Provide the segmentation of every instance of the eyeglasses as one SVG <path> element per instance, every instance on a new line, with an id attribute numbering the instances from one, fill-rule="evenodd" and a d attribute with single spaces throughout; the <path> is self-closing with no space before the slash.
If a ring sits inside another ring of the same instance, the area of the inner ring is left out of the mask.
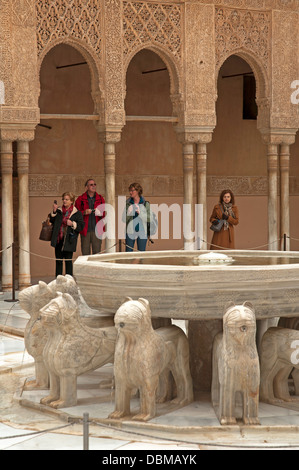
<path id="1" fill-rule="evenodd" d="M 89 186 L 96 186 L 96 183 L 91 183 L 93 184 L 89 184 Z"/>

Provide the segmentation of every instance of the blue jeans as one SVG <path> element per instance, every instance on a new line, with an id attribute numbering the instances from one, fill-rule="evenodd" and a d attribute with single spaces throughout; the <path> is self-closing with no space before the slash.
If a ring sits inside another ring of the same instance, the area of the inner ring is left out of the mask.
<path id="1" fill-rule="evenodd" d="M 136 240 L 137 240 L 137 247 L 138 251 L 145 251 L 146 249 L 147 238 L 141 238 L 137 237 L 135 240 L 135 238 L 130 238 L 130 236 L 126 235 L 126 251 L 128 252 L 132 252 Z"/>

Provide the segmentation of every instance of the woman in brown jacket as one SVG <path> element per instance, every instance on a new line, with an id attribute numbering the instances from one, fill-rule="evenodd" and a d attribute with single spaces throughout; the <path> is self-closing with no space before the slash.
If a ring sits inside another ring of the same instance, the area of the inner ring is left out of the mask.
<path id="1" fill-rule="evenodd" d="M 213 232 L 210 250 L 231 249 L 235 249 L 234 230 L 234 226 L 239 223 L 239 218 L 238 209 L 235 205 L 234 195 L 231 190 L 223 190 L 220 196 L 219 203 L 214 208 L 210 220 L 211 224 L 217 223 L 217 219 L 223 219 L 224 221 L 222 228 L 219 232 Z"/>

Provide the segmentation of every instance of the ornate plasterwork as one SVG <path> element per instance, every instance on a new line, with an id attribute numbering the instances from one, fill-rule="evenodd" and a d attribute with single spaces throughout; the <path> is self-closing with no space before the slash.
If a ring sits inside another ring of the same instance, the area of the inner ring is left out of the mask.
<path id="1" fill-rule="evenodd" d="M 252 54 L 263 66 L 266 70 L 270 68 L 271 50 L 271 13 L 266 11 L 243 10 L 227 8 L 222 8 L 216 7 L 215 12 L 216 51 L 216 63 L 219 67 L 227 57 L 239 51 L 243 51 Z"/>
<path id="2" fill-rule="evenodd" d="M 90 46 L 99 57 L 101 52 L 101 9 L 100 0 L 38 0 L 36 4 L 37 20 L 37 36 L 38 54 L 41 54 L 42 51 L 49 43 L 68 38 L 72 38 L 81 40 Z"/>
<path id="3" fill-rule="evenodd" d="M 35 8 L 33 0 L 11 0 L 11 8 L 13 12 L 12 19 L 13 17 L 13 24 L 16 26 L 34 26 L 35 22 L 34 10 Z"/>
<path id="4" fill-rule="evenodd" d="M 176 3 L 149 2 L 129 1 L 123 1 L 123 33 L 124 55 L 128 55 L 133 51 L 141 47 L 139 45 L 152 44 L 156 44 L 170 51 L 175 56 L 180 58 L 182 53 L 182 15 L 181 10 L 182 6 Z"/>
<path id="5" fill-rule="evenodd" d="M 154 197 L 183 197 L 183 175 L 174 176 L 162 175 L 135 175 L 116 175 L 116 194 L 123 196 L 127 194 L 129 185 L 134 179 L 143 181 L 144 194 L 150 194 Z M 267 196 L 268 192 L 268 183 L 267 176 L 237 176 L 229 177 L 212 175 L 207 177 L 207 195 L 218 197 L 223 188 L 230 188 L 236 196 Z M 30 175 L 29 179 L 30 191 L 30 196 L 56 196 L 63 192 L 65 187 L 72 187 L 77 196 L 84 190 L 84 182 L 89 175 L 72 176 L 68 175 L 58 175 L 39 174 L 37 175 Z M 103 175 L 93 175 L 97 182 L 97 187 L 101 194 L 105 194 L 105 181 Z M 295 177 L 291 177 L 290 182 L 290 191 L 292 195 L 299 195 L 299 183 Z M 196 184 L 193 185 L 195 190 Z"/>

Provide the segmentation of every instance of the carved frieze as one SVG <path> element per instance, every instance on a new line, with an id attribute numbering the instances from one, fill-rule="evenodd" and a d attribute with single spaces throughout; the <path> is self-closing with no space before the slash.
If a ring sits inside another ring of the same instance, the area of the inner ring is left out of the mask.
<path id="1" fill-rule="evenodd" d="M 269 68 L 271 55 L 271 11 L 260 11 L 236 9 L 216 7 L 215 12 L 216 51 L 216 64 L 221 65 L 228 56 L 242 50 L 247 51 L 260 60 L 266 70 Z"/>
<path id="2" fill-rule="evenodd" d="M 154 197 L 168 196 L 177 197 L 183 196 L 183 175 L 176 175 L 172 176 L 164 175 L 157 175 L 153 177 L 152 175 L 116 175 L 116 194 L 120 196 L 128 195 L 128 186 L 133 180 L 142 181 L 142 185 L 144 190 L 144 194 L 149 194 Z M 230 188 L 236 196 L 266 196 L 268 193 L 268 183 L 267 176 L 217 176 L 209 175 L 207 178 L 207 196 L 218 196 L 224 188 Z M 30 175 L 29 179 L 30 191 L 30 196 L 56 196 L 65 191 L 66 187 L 71 188 L 77 196 L 84 191 L 84 182 L 90 175 L 73 176 L 67 175 L 55 175 L 40 174 L 36 175 Z M 299 195 L 299 182 L 296 177 L 290 177 L 290 195 Z M 105 179 L 103 175 L 94 175 L 97 185 L 98 190 L 101 194 L 105 195 Z"/>
<path id="3" fill-rule="evenodd" d="M 34 26 L 35 22 L 35 6 L 33 0 L 11 0 L 11 8 L 13 13 L 12 18 L 13 25 L 18 26 Z"/>
<path id="4" fill-rule="evenodd" d="M 79 39 L 91 46 L 97 55 L 100 56 L 101 50 L 101 4 L 100 0 L 39 0 L 36 2 L 37 22 L 37 39 L 38 53 L 40 54 L 45 47 L 52 41 L 63 40 L 69 38 Z"/>
<path id="5" fill-rule="evenodd" d="M 181 57 L 182 53 L 182 6 L 177 3 L 125 1 L 123 3 L 123 32 L 124 54 L 128 55 L 133 51 L 137 49 L 144 44 L 156 44 L 169 50 L 174 56 Z"/>

